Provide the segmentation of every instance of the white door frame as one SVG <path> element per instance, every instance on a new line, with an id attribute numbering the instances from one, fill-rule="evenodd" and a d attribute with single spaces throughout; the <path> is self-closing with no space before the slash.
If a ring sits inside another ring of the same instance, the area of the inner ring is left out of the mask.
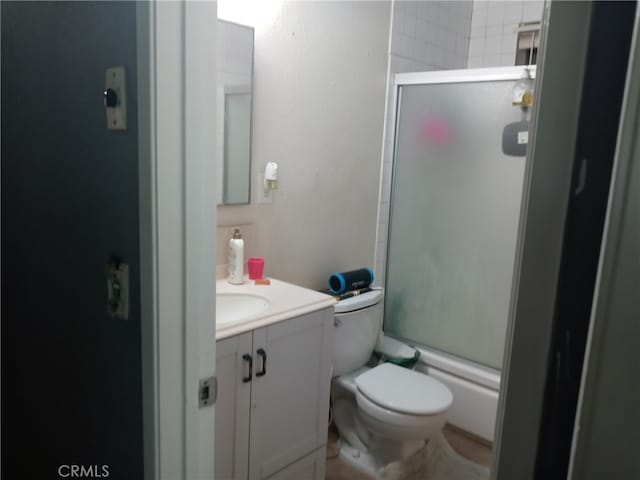
<path id="1" fill-rule="evenodd" d="M 198 408 L 198 380 L 215 375 L 215 255 L 216 245 L 215 146 L 215 31 L 217 14 L 216 1 L 190 2 L 182 0 L 171 2 L 139 2 L 137 6 L 138 74 L 141 289 L 145 480 L 214 479 L 214 407 Z"/>
<path id="2" fill-rule="evenodd" d="M 566 2 L 552 1 L 545 4 L 542 26 L 541 51 L 538 64 L 535 97 L 528 151 L 513 285 L 495 437 L 493 479 L 504 480 L 534 478 L 539 428 L 542 415 L 558 279 L 574 157 L 590 23 L 591 2 Z"/>

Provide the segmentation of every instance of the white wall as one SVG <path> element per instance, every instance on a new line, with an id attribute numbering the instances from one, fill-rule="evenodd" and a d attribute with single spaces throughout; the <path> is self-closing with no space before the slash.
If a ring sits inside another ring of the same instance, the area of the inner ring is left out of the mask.
<path id="1" fill-rule="evenodd" d="M 517 29 L 519 24 L 523 22 L 539 22 L 542 18 L 544 1 L 537 0 L 490 1 L 482 0 L 474 0 L 473 5 L 473 11 L 468 59 L 468 68 L 490 67 L 497 66 L 514 66 L 517 43 Z"/>
<path id="2" fill-rule="evenodd" d="M 392 168 L 393 104 L 393 86 L 396 73 L 461 68 L 466 67 L 472 9 L 472 1 L 446 2 L 416 1 L 396 1 L 393 5 L 393 13 L 389 51 L 389 79 L 387 91 L 386 116 L 378 215 L 375 272 L 377 285 L 384 285 L 387 232 Z"/>
<path id="3" fill-rule="evenodd" d="M 252 146 L 252 205 L 218 208 L 219 227 L 243 224 L 242 229 L 248 232 L 246 243 L 247 255 L 264 255 L 266 275 L 313 288 L 326 288 L 326 281 L 331 272 L 373 265 L 380 162 L 387 76 L 390 16 L 390 2 L 268 2 L 262 15 L 266 22 L 256 21 L 250 9 L 239 11 L 230 20 L 255 26 L 254 95 Z M 280 182 L 271 204 L 255 204 L 258 176 L 269 160 L 280 164 Z M 226 245 L 228 228 L 219 228 L 219 244 Z M 218 251 L 219 263 L 226 262 L 224 248 Z"/>

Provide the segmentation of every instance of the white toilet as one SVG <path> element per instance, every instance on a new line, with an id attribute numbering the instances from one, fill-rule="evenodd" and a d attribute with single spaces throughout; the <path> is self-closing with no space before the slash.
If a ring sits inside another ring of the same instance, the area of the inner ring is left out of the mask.
<path id="1" fill-rule="evenodd" d="M 339 448 L 341 459 L 374 476 L 388 463 L 406 458 L 422 448 L 427 440 L 444 426 L 453 397 L 448 388 L 438 381 L 424 374 L 390 363 L 383 363 L 371 369 L 365 366 L 373 351 L 381 331 L 383 313 L 382 304 L 383 290 L 375 290 L 338 302 L 335 307 L 335 345 L 333 362 L 334 372 L 332 392 L 333 417 L 339 432 Z"/>

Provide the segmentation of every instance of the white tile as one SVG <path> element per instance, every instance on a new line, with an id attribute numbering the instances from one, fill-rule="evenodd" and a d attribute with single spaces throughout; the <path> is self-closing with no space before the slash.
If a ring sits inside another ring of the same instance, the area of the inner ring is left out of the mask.
<path id="1" fill-rule="evenodd" d="M 487 9 L 480 10 L 474 10 L 471 23 L 472 29 L 477 28 L 485 29 L 486 25 L 486 21 Z"/>
<path id="2" fill-rule="evenodd" d="M 504 15 L 503 20 L 504 24 L 516 24 L 520 22 L 522 18 L 523 5 L 519 2 L 512 2 L 504 6 Z"/>
<path id="3" fill-rule="evenodd" d="M 393 6 L 394 4 L 394 11 L 406 12 L 407 6 L 409 2 L 408 0 L 395 0 Z"/>
<path id="4" fill-rule="evenodd" d="M 412 38 L 407 36 L 403 36 L 402 43 L 401 52 L 400 54 L 410 59 L 413 55 L 413 42 Z"/>
<path id="5" fill-rule="evenodd" d="M 444 54 L 443 50 L 439 48 L 439 49 L 435 50 L 435 54 L 433 56 L 433 62 L 438 68 L 439 69 L 445 69 Z"/>
<path id="6" fill-rule="evenodd" d="M 456 40 L 457 36 L 456 34 L 452 32 L 448 32 L 447 37 L 446 49 L 450 52 L 455 52 L 456 50 Z"/>
<path id="7" fill-rule="evenodd" d="M 403 72 L 402 67 L 402 57 L 401 57 L 397 55 L 392 55 L 391 58 L 391 62 L 390 62 L 392 67 L 391 71 L 395 74 Z M 390 81 L 393 81 L 393 77 L 392 80 Z"/>
<path id="8" fill-rule="evenodd" d="M 404 61 L 404 71 L 407 72 L 413 72 L 416 70 L 414 58 L 405 58 Z"/>
<path id="9" fill-rule="evenodd" d="M 423 60 L 424 50 L 422 41 L 416 39 L 412 39 L 412 53 L 410 57 L 410 59 L 414 62 Z"/>
<path id="10" fill-rule="evenodd" d="M 514 33 L 507 33 L 507 27 L 505 27 L 505 32 L 503 36 L 502 53 L 514 53 L 517 49 L 517 33 L 513 32 Z"/>
<path id="11" fill-rule="evenodd" d="M 472 21 L 472 25 L 486 26 L 486 20 L 488 9 L 488 3 L 481 1 L 474 1 L 472 11 L 471 17 Z"/>
<path id="12" fill-rule="evenodd" d="M 485 10 L 488 8 L 489 0 L 475 0 L 471 3 L 473 3 L 473 9 L 476 10 Z"/>
<path id="13" fill-rule="evenodd" d="M 502 65 L 507 66 L 514 66 L 515 64 L 515 51 L 512 53 L 503 53 L 501 57 L 501 61 Z"/>
<path id="14" fill-rule="evenodd" d="M 503 25 L 496 25 L 494 26 L 488 26 L 485 31 L 485 36 L 488 37 L 499 36 L 503 35 L 504 30 Z"/>
<path id="15" fill-rule="evenodd" d="M 393 70 L 395 74 L 404 72 L 403 61 L 403 57 L 395 55 L 392 58 L 392 62 L 394 66 Z"/>
<path id="16" fill-rule="evenodd" d="M 421 50 L 422 56 L 421 54 L 420 60 L 425 64 L 425 68 L 430 61 L 431 59 L 431 46 L 426 41 L 421 43 Z"/>
<path id="17" fill-rule="evenodd" d="M 420 62 L 424 61 L 424 54 L 425 56 L 424 49 L 425 41 L 414 38 L 413 41 L 413 53 L 411 58 L 416 61 L 420 61 Z"/>
<path id="18" fill-rule="evenodd" d="M 470 44 L 469 39 L 465 37 L 459 36 L 457 36 L 456 41 L 456 53 L 465 57 L 468 55 L 468 51 Z"/>
<path id="19" fill-rule="evenodd" d="M 451 18 L 451 28 L 456 34 L 469 33 L 469 28 L 467 24 L 467 20 L 463 17 L 458 15 Z"/>
<path id="20" fill-rule="evenodd" d="M 502 25 L 504 16 L 504 2 L 490 2 L 488 6 L 486 22 L 487 26 Z"/>
<path id="21" fill-rule="evenodd" d="M 485 67 L 489 67 L 504 66 L 502 62 L 502 56 L 501 54 L 498 54 L 494 55 L 484 55 L 483 60 L 483 66 Z"/>
<path id="22" fill-rule="evenodd" d="M 429 64 L 437 66 L 438 69 L 443 68 L 444 49 L 439 45 L 431 45 Z"/>
<path id="23" fill-rule="evenodd" d="M 486 33 L 486 27 L 482 26 L 484 27 L 472 27 L 469 32 L 469 36 L 472 38 L 477 37 L 485 37 Z"/>
<path id="24" fill-rule="evenodd" d="M 487 37 L 485 40 L 485 47 L 484 51 L 485 55 L 493 55 L 502 53 L 502 35 Z"/>
<path id="25" fill-rule="evenodd" d="M 419 60 L 412 60 L 412 71 L 416 72 L 420 72 L 424 70 L 424 62 Z"/>
<path id="26" fill-rule="evenodd" d="M 424 20 L 428 18 L 429 11 L 428 6 L 428 2 L 422 1 L 418 2 L 417 3 L 417 17 Z"/>
<path id="27" fill-rule="evenodd" d="M 507 24 L 503 25 L 503 33 L 506 35 L 510 35 L 512 34 L 517 36 L 519 29 L 520 22 L 517 23 Z"/>
<path id="28" fill-rule="evenodd" d="M 437 38 L 438 27 L 435 24 L 431 23 L 432 24 L 428 24 L 427 36 L 426 41 L 431 44 L 436 44 L 438 39 Z"/>
<path id="29" fill-rule="evenodd" d="M 542 1 L 534 0 L 527 0 L 524 4 L 522 18 L 523 21 L 540 21 L 542 17 L 544 3 Z"/>
<path id="30" fill-rule="evenodd" d="M 413 37 L 417 36 L 416 35 L 416 17 L 414 16 L 407 16 L 405 23 L 405 31 L 406 35 Z"/>
<path id="31" fill-rule="evenodd" d="M 462 8 L 464 8 L 464 3 L 459 1 L 454 1 L 452 2 L 448 2 L 447 6 L 448 4 L 451 14 L 457 16 L 462 16 Z"/>
<path id="32" fill-rule="evenodd" d="M 442 27 L 439 27 L 437 33 L 437 40 L 436 44 L 441 48 L 446 48 L 448 39 L 448 33 L 446 29 Z"/>
<path id="33" fill-rule="evenodd" d="M 426 19 L 432 22 L 437 22 L 438 18 L 437 16 L 438 14 L 438 2 L 427 1 L 426 3 L 425 14 L 425 19 Z"/>
<path id="34" fill-rule="evenodd" d="M 467 66 L 467 68 L 480 68 L 484 66 L 483 63 L 483 59 L 482 55 L 478 55 L 480 56 L 469 56 Z"/>
<path id="35" fill-rule="evenodd" d="M 416 22 L 415 37 L 420 40 L 423 41 L 427 40 L 427 36 L 428 24 L 425 20 L 419 19 Z"/>
<path id="36" fill-rule="evenodd" d="M 411 16 L 415 17 L 417 14 L 417 2 L 415 1 L 408 1 L 406 7 L 406 11 L 409 16 Z"/>
<path id="37" fill-rule="evenodd" d="M 450 54 L 446 54 L 444 60 L 444 64 L 447 69 L 454 69 L 458 66 L 457 61 L 457 56 L 452 53 L 448 53 Z"/>
<path id="38" fill-rule="evenodd" d="M 438 4 L 438 8 L 437 19 L 439 25 L 444 26 L 448 24 L 449 20 L 449 10 L 448 10 L 443 2 L 439 2 Z"/>

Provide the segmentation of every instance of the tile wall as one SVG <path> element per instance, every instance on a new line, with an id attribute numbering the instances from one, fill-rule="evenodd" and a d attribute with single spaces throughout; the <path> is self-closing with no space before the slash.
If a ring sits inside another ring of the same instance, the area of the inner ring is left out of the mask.
<path id="1" fill-rule="evenodd" d="M 473 1 L 473 11 L 467 64 L 468 68 L 503 66 L 511 66 L 515 63 L 518 29 L 520 23 L 541 21 L 544 5 L 543 1 L 535 0 L 493 1 L 479 0 Z"/>
<path id="2" fill-rule="evenodd" d="M 392 10 L 389 55 L 389 78 L 387 96 L 382 165 L 376 246 L 375 272 L 377 285 L 384 285 L 384 273 L 386 258 L 387 227 L 389 216 L 389 203 L 391 186 L 394 87 L 395 73 L 466 68 L 473 7 L 473 3 L 469 1 L 436 2 L 430 1 L 394 1 Z"/>

